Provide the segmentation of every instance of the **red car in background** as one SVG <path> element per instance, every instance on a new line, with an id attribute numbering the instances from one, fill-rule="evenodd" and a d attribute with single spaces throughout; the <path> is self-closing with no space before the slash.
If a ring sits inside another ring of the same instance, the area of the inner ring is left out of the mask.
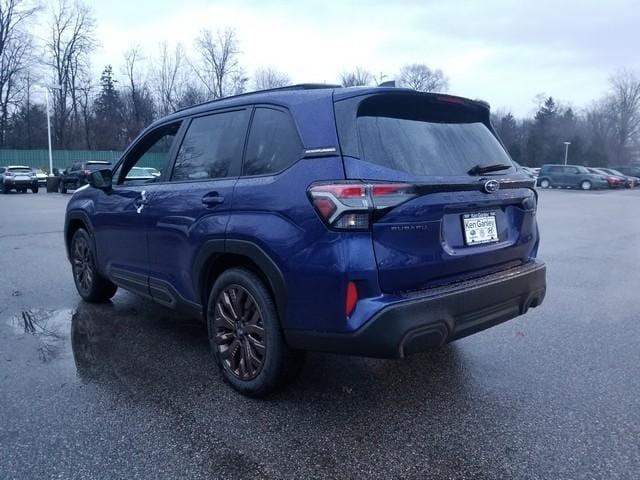
<path id="1" fill-rule="evenodd" d="M 603 176 L 606 180 L 609 188 L 624 188 L 626 185 L 626 180 L 624 176 L 614 175 L 600 168 L 594 168 L 588 167 L 589 172 L 595 174 Z"/>

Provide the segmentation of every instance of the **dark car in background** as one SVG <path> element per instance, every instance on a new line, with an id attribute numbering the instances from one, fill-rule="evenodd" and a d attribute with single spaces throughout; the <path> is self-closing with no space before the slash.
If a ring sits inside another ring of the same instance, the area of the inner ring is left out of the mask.
<path id="1" fill-rule="evenodd" d="M 491 125 L 489 106 L 482 101 L 396 88 L 343 88 L 303 85 L 230 97 L 181 110 L 154 123 L 144 131 L 113 168 L 91 173 L 90 187 L 76 193 L 67 204 L 65 242 L 77 290 L 83 299 L 96 303 L 113 297 L 118 286 L 202 319 L 207 323 L 212 351 L 225 379 L 242 393 L 261 397 L 290 378 L 301 365 L 301 354 L 307 350 L 379 357 L 401 357 L 436 347 L 516 317 L 541 304 L 546 291 L 545 266 L 538 259 L 537 193 L 532 178 L 515 168 Z M 152 179 L 138 170 L 152 151 L 160 176 Z"/>
<path id="2" fill-rule="evenodd" d="M 608 188 L 609 186 L 605 175 L 590 172 L 588 168 L 580 165 L 545 164 L 540 170 L 537 182 L 537 185 L 543 188 L 557 187 L 574 188 L 585 190 Z"/>
<path id="3" fill-rule="evenodd" d="M 76 189 L 88 183 L 88 176 L 94 171 L 111 167 L 111 163 L 107 161 L 87 161 L 85 162 L 78 162 L 73 164 L 60 173 L 59 189 L 60 193 L 66 193 L 68 189 Z"/>
<path id="4" fill-rule="evenodd" d="M 613 166 L 611 168 L 624 174 L 625 175 L 640 178 L 640 164 L 631 164 L 633 165 Z"/>
<path id="5" fill-rule="evenodd" d="M 6 194 L 13 190 L 24 193 L 29 189 L 34 193 L 38 193 L 39 188 L 38 181 L 36 174 L 29 166 L 4 166 L 0 168 L 0 186 L 2 193 Z"/>

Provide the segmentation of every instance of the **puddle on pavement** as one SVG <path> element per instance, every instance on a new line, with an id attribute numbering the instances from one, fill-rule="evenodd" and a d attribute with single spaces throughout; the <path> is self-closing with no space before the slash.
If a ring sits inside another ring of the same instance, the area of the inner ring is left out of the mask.
<path id="1" fill-rule="evenodd" d="M 12 333 L 24 338 L 26 342 L 8 341 L 7 358 L 25 358 L 36 359 L 45 364 L 71 361 L 79 380 L 85 383 L 91 382 L 127 384 L 128 389 L 134 388 L 129 384 L 144 383 L 146 377 L 157 370 L 163 370 L 169 350 L 181 358 L 182 352 L 173 349 L 196 346 L 198 352 L 208 359 L 208 342 L 204 326 L 196 321 L 186 321 L 160 308 L 138 301 L 119 305 L 109 303 L 92 305 L 81 302 L 74 308 L 51 310 L 34 308 L 21 311 L 9 317 L 8 324 Z M 15 354 L 10 353 L 13 348 L 18 349 Z"/>
<path id="2" fill-rule="evenodd" d="M 29 309 L 21 312 L 11 317 L 9 324 L 16 333 L 33 336 L 38 342 L 37 350 L 39 358 L 43 363 L 49 362 L 57 357 L 64 349 L 69 337 L 69 327 L 71 319 L 74 314 L 74 309 L 54 310 Z"/>

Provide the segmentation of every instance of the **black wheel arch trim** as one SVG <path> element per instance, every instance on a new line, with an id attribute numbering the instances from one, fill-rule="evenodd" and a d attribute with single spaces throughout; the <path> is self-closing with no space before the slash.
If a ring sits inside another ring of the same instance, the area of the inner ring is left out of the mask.
<path id="1" fill-rule="evenodd" d="M 80 220 L 86 228 L 90 236 L 94 255 L 97 255 L 94 234 L 93 236 L 94 230 L 93 225 L 88 214 L 82 210 L 74 210 L 67 213 L 65 217 L 64 233 L 65 245 L 67 256 L 70 260 L 70 247 L 71 239 L 69 236 L 69 226 L 73 221 Z"/>
<path id="2" fill-rule="evenodd" d="M 245 257 L 252 261 L 261 271 L 268 281 L 270 289 L 274 294 L 277 311 L 282 321 L 285 315 L 287 298 L 286 284 L 282 272 L 273 258 L 258 245 L 252 241 L 235 239 L 212 239 L 204 243 L 196 256 L 192 269 L 192 276 L 194 284 L 194 291 L 200 295 L 206 287 L 205 283 L 209 261 L 218 256 L 222 257 L 226 254 L 232 254 Z"/>

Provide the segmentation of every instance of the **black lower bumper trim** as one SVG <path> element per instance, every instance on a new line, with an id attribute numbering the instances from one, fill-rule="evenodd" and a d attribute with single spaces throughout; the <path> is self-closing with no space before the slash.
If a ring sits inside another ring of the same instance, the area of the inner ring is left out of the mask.
<path id="1" fill-rule="evenodd" d="M 543 263 L 531 262 L 524 265 L 474 280 L 452 285 L 445 289 L 439 288 L 434 291 L 425 291 L 423 295 L 415 295 L 409 300 L 391 305 L 383 309 L 357 331 L 352 333 L 335 333 L 295 330 L 284 330 L 287 341 L 292 348 L 307 350 L 385 358 L 396 358 L 430 349 L 509 320 L 542 303 L 546 290 L 546 268 Z"/>

